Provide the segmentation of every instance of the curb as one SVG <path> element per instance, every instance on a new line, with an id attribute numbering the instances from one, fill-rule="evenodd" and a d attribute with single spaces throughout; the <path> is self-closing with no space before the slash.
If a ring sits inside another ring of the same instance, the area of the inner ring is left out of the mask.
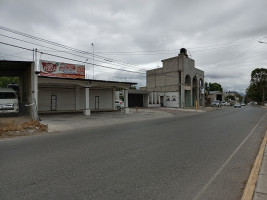
<path id="1" fill-rule="evenodd" d="M 266 146 L 267 140 L 267 131 L 266 129 L 266 133 L 263 140 L 259 151 L 250 174 L 248 181 L 244 190 L 243 196 L 242 196 L 241 200 L 252 200 L 253 198 L 254 192 L 256 187 L 256 183 L 258 178 L 259 170 L 260 172 L 261 164 L 263 159 L 264 151 Z"/>

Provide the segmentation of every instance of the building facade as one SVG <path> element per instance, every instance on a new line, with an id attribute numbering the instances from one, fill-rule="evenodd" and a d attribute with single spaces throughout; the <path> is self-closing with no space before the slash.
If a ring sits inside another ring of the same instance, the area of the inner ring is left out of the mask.
<path id="1" fill-rule="evenodd" d="M 161 107 L 159 106 L 181 108 L 197 106 L 204 106 L 205 102 L 204 93 L 204 71 L 199 69 L 195 68 L 195 61 L 188 57 L 186 49 L 182 48 L 178 56 L 162 60 L 163 67 L 147 71 L 146 76 L 146 87 L 141 89 L 149 91 L 148 101 L 149 103 L 148 107 Z"/>
<path id="2" fill-rule="evenodd" d="M 107 81 L 95 80 L 83 79 L 79 79 L 59 78 L 39 76 L 38 79 L 38 113 L 47 112 L 53 113 L 62 112 L 84 112 L 85 115 L 90 115 L 91 111 L 103 111 L 116 110 L 115 105 L 116 96 L 115 95 L 115 90 L 119 88 L 123 88 L 124 93 L 125 97 L 124 112 L 127 113 L 129 112 L 128 103 L 128 91 L 129 87 L 136 83 L 125 82 Z"/>

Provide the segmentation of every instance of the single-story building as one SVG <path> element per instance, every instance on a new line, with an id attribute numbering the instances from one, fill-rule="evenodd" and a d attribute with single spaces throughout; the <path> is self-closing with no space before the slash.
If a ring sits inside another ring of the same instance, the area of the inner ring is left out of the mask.
<path id="1" fill-rule="evenodd" d="M 128 102 L 128 89 L 137 83 L 99 80 L 85 79 L 85 66 L 79 65 L 49 61 L 40 61 L 41 71 L 37 70 L 37 66 L 36 62 L 28 61 L 10 61 L 2 60 L 0 63 L 0 77 L 18 77 L 19 81 L 18 85 L 19 91 L 18 90 L 20 112 L 24 109 L 24 113 L 29 114 L 34 119 L 38 119 L 38 113 L 51 112 L 49 113 L 66 112 L 82 112 L 86 115 L 90 115 L 91 111 L 105 111 L 116 110 L 115 105 L 115 89 L 123 89 L 125 98 L 124 99 L 124 112 L 129 113 Z"/>
<path id="2" fill-rule="evenodd" d="M 124 110 L 127 114 L 128 110 L 128 88 L 136 83 L 127 82 L 105 81 L 101 80 L 81 79 L 60 78 L 52 77 L 38 76 L 38 112 L 63 112 L 61 111 L 70 112 L 74 112 L 72 111 L 80 112 L 84 111 L 85 115 L 90 115 L 90 111 L 103 111 L 116 110 L 115 105 L 115 90 L 118 88 L 124 88 L 124 96 L 126 96 L 124 103 Z"/>

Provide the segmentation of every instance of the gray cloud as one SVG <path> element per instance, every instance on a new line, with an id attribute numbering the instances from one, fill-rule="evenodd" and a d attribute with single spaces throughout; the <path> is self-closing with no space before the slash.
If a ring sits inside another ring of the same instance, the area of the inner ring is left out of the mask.
<path id="1" fill-rule="evenodd" d="M 27 0 L 23 1 L 7 0 L 0 0 L 0 25 L 80 49 L 92 52 L 91 42 L 94 43 L 95 51 L 99 55 L 140 66 L 145 70 L 153 67 L 161 66 L 161 60 L 178 54 L 178 48 L 187 47 L 197 67 L 205 71 L 206 81 L 221 83 L 226 88 L 230 88 L 244 92 L 249 82 L 251 71 L 256 68 L 266 66 L 267 45 L 256 43 L 260 39 L 267 42 L 267 27 L 265 23 L 267 2 L 263 0 L 256 1 L 244 0 L 238 0 L 214 1 L 210 0 L 196 1 L 191 0 L 187 1 L 177 0 L 131 1 L 113 0 L 87 1 L 83 0 L 75 1 L 39 1 Z M 96 68 L 97 78 L 102 79 L 109 78 L 119 80 L 128 79 L 141 85 L 145 85 L 145 77 L 128 73 L 100 68 Z M 31 54 L 27 52 L 16 54 L 22 50 L 0 45 L 0 59 L 20 59 L 24 57 L 31 59 Z M 12 43 L 31 48 L 37 47 L 0 36 L 0 41 Z M 103 54 L 103 52 L 136 52 L 127 54 Z M 126 65 L 119 67 L 129 70 L 134 70 Z M 0 34 L 11 34 L 0 30 Z M 47 59 L 56 59 L 51 57 L 46 56 Z M 154 51 L 156 50 L 170 50 L 168 51 Z M 2 54 L 11 54 L 11 56 Z M 110 63 L 106 65 L 114 65 Z"/>

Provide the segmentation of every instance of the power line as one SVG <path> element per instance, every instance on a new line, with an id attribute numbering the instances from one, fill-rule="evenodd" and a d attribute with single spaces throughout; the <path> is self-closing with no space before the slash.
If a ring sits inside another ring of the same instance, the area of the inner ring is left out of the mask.
<path id="1" fill-rule="evenodd" d="M 67 49 L 74 52 L 86 55 L 92 55 L 92 53 L 90 52 L 85 51 L 81 50 L 58 43 L 54 42 L 44 39 L 28 34 L 21 32 L 2 26 L 0 26 L 0 30 L 1 29 L 5 31 L 25 37 L 42 42 L 52 45 L 62 48 Z M 117 63 L 119 62 L 124 64 L 128 65 L 135 66 L 133 65 L 125 62 L 117 61 L 118 60 L 107 58 L 96 54 L 93 56 L 95 56 L 101 59 L 106 59 L 113 60 L 111 61 Z"/>
<path id="2" fill-rule="evenodd" d="M 63 51 L 50 47 L 49 47 L 35 43 L 20 39 L 5 35 L 1 34 L 0 35 L 1 36 L 11 39 L 23 42 L 30 44 L 36 45 L 47 49 L 50 49 L 56 52 L 60 52 L 67 53 L 74 56 L 81 57 L 87 59 L 91 59 L 91 58 L 80 55 L 75 54 L 70 52 L 71 51 Z M 112 62 L 112 59 L 102 59 L 104 60 L 95 59 L 96 61 L 104 63 L 110 64 L 111 61 L 112 63 L 113 64 L 125 67 L 126 66 L 117 62 Z M 145 70 L 140 69 L 136 69 L 139 71 L 143 71 Z M 135 69 L 134 67 L 129 66 L 130 68 Z M 43 50 L 46 51 L 48 50 Z"/>
<path id="3" fill-rule="evenodd" d="M 38 52 L 42 54 L 43 54 L 59 58 L 73 61 L 85 64 L 93 64 L 88 62 L 77 60 L 78 59 L 73 59 L 61 56 L 60 56 L 53 54 L 47 53 L 40 51 L 36 51 Z M 110 69 L 122 71 L 127 72 L 142 74 L 146 74 L 145 73 L 134 71 L 127 70 L 123 69 L 117 68 L 106 66 L 101 65 L 97 64 L 94 64 L 97 66 Z M 2 44 L 18 48 L 30 51 L 34 51 L 35 50 L 31 49 L 15 45 L 2 42 L 0 42 L 0 44 Z"/>

